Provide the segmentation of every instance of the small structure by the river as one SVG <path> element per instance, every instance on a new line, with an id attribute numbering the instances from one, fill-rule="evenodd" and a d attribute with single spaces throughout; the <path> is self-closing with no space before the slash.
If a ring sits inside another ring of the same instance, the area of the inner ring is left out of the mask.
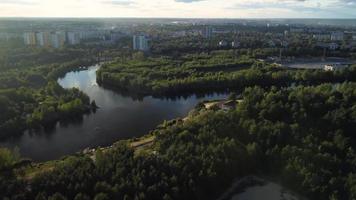
<path id="1" fill-rule="evenodd" d="M 325 71 L 334 71 L 340 69 L 346 68 L 347 66 L 348 65 L 336 64 L 332 64 L 328 65 L 325 65 L 324 68 Z"/>
<path id="2" fill-rule="evenodd" d="M 241 102 L 243 100 L 220 100 L 216 101 L 208 102 L 204 103 L 205 108 L 207 109 L 211 109 L 216 108 L 220 109 L 224 111 L 228 111 L 233 109 L 235 108 L 237 103 Z"/>
<path id="3" fill-rule="evenodd" d="M 330 57 L 320 60 L 319 58 L 307 59 L 300 58 L 288 61 L 289 62 L 286 61 L 282 63 L 282 66 L 289 68 L 298 69 L 321 69 L 329 71 L 333 71 L 339 69 L 340 69 L 356 64 L 356 60 L 350 59 L 340 58 L 334 57 Z"/>
<path id="4" fill-rule="evenodd" d="M 236 101 L 234 100 L 229 100 L 227 101 L 223 101 L 219 103 L 218 102 L 218 107 L 222 110 L 227 111 L 232 109 L 236 107 Z"/>

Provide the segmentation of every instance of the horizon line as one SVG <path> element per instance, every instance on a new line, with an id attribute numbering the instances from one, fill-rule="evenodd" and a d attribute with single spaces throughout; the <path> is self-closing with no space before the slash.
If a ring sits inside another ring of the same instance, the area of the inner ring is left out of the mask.
<path id="1" fill-rule="evenodd" d="M 45 18 L 52 19 L 330 19 L 339 19 L 352 20 L 356 20 L 356 17 L 336 17 L 332 18 L 316 17 L 264 17 L 194 17 L 196 18 L 190 17 L 124 17 L 110 17 L 94 16 L 90 17 L 86 16 L 86 17 L 65 16 L 30 16 L 32 17 L 26 16 L 0 16 L 0 19 L 12 19 L 10 18 L 17 19 L 47 19 Z"/>

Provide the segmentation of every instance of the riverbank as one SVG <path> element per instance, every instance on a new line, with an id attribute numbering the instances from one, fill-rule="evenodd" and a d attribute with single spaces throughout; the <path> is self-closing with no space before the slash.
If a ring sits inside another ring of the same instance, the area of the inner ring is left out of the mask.
<path id="1" fill-rule="evenodd" d="M 261 177 L 250 175 L 252 176 L 247 176 L 239 179 L 234 182 L 217 200 L 259 200 L 263 199 L 274 200 L 307 200 L 307 199 L 286 188 L 279 184 L 269 180 L 265 178 L 259 178 Z"/>
<path id="2" fill-rule="evenodd" d="M 281 65 L 283 67 L 295 69 L 324 69 L 325 64 L 326 65 L 345 65 L 350 66 L 356 64 L 356 60 L 343 58 L 333 57 L 329 57 L 324 59 L 322 58 L 311 58 L 305 59 L 301 58 L 292 60 L 290 61 L 282 62 Z"/>
<path id="3" fill-rule="evenodd" d="M 133 198 L 139 195 L 152 199 L 159 199 L 162 195 L 172 199 L 215 199 L 222 195 L 238 177 L 244 177 L 257 174 L 261 177 L 276 176 L 280 177 L 280 182 L 312 199 L 326 199 L 332 195 L 338 199 L 348 199 L 352 195 L 349 188 L 338 186 L 348 186 L 348 178 L 351 170 L 336 174 L 328 172 L 338 170 L 342 166 L 352 166 L 352 162 L 343 156 L 329 153 L 328 148 L 336 148 L 341 152 L 350 152 L 352 159 L 356 157 L 350 150 L 355 144 L 339 142 L 347 140 L 347 136 L 351 137 L 355 121 L 355 115 L 347 119 L 348 113 L 344 112 L 344 106 L 353 107 L 355 98 L 355 83 L 344 83 L 338 87 L 328 84 L 317 86 L 275 89 L 248 88 L 243 92 L 243 103 L 237 103 L 236 108 L 227 111 L 203 108 L 203 103 L 184 120 L 180 119 L 164 122 L 145 137 L 134 140 L 122 140 L 107 148 L 86 151 L 55 161 L 49 162 L 23 172 L 18 171 L 16 180 L 23 183 L 28 199 L 33 199 L 43 191 L 52 191 L 49 196 L 60 193 L 70 200 L 84 194 L 91 198 L 105 193 L 109 198 L 117 196 L 124 198 Z M 261 194 L 265 197 L 273 198 L 264 192 L 273 190 L 272 197 L 281 195 L 287 199 L 289 195 L 286 190 L 274 183 L 267 183 L 262 185 L 245 184 L 252 187 L 245 188 L 246 194 L 232 193 L 229 197 L 251 194 Z M 330 184 L 330 179 L 343 181 L 338 184 Z M 330 116 L 330 110 L 341 114 Z M 323 132 L 332 133 L 329 135 L 319 134 Z M 307 139 L 311 137 L 316 139 L 312 141 Z M 304 94 L 309 94 L 307 100 Z"/>
<path id="4" fill-rule="evenodd" d="M 91 158 L 95 163 L 96 157 L 96 153 L 100 151 L 104 153 L 108 151 L 113 148 L 114 148 L 115 144 L 105 147 L 99 147 L 91 149 L 87 148 L 82 151 L 72 155 L 65 156 L 58 160 L 54 160 L 43 162 L 34 162 L 30 160 L 21 160 L 16 164 L 16 168 L 13 169 L 18 179 L 30 182 L 35 177 L 41 174 L 50 172 L 57 167 L 66 162 L 70 159 L 74 157 L 80 157 L 87 156 Z M 154 144 L 155 136 L 151 135 L 145 135 L 144 137 L 127 140 L 123 140 L 119 142 L 126 143 L 128 147 L 132 148 L 135 152 L 137 154 L 143 153 L 145 151 L 150 151 L 150 147 Z"/>
<path id="5" fill-rule="evenodd" d="M 83 116 L 73 121 L 73 123 L 63 122 L 58 123 L 49 129 L 35 131 L 13 139 L 0 142 L 0 146 L 12 149 L 17 146 L 23 156 L 38 161 L 43 161 L 57 159 L 65 155 L 69 155 L 88 147 L 107 146 L 118 140 L 141 136 L 145 133 L 153 129 L 163 121 L 183 117 L 201 101 L 226 98 L 229 93 L 209 93 L 206 95 L 189 95 L 181 97 L 159 97 L 147 96 L 139 98 L 134 98 L 99 86 L 96 81 L 98 66 L 93 66 L 83 70 L 68 73 L 62 78 L 58 80 L 59 85 L 64 88 L 69 89 L 74 87 L 84 93 L 100 107 L 95 113 Z M 242 82 L 230 82 L 238 87 L 253 86 L 260 85 L 266 88 L 273 86 L 280 88 L 287 87 L 294 83 L 297 85 L 315 85 L 326 82 L 336 83 L 346 81 L 354 81 L 356 68 L 352 67 L 342 70 L 333 72 L 329 72 L 321 70 L 284 70 L 277 67 L 265 67 L 261 68 L 255 68 L 246 71 L 240 70 L 241 74 L 237 78 Z M 221 105 L 228 109 L 229 105 Z"/>
<path id="6" fill-rule="evenodd" d="M 87 156 L 91 158 L 95 162 L 97 153 L 100 152 L 104 153 L 109 151 L 114 148 L 116 144 L 121 143 L 125 143 L 128 147 L 133 149 L 136 155 L 143 154 L 150 154 L 155 152 L 151 147 L 153 146 L 156 139 L 156 136 L 151 133 L 138 138 L 133 138 L 119 141 L 115 142 L 111 145 L 104 147 L 86 148 L 72 155 L 65 156 L 58 160 L 52 160 L 44 162 L 36 162 L 29 160 L 21 165 L 21 164 L 17 165 L 17 168 L 14 169 L 18 177 L 19 178 L 24 180 L 29 181 L 37 175 L 45 172 L 49 172 L 59 165 L 65 162 L 72 157 L 78 157 Z M 217 110 L 222 110 L 226 111 L 233 108 L 233 107 L 242 102 L 242 100 L 236 100 L 232 106 L 231 101 L 224 99 L 215 100 L 205 101 L 201 102 L 208 111 L 212 109 Z M 179 118 L 175 119 L 170 122 L 167 122 L 168 124 L 175 123 L 180 121 L 184 122 L 189 121 L 191 116 L 189 115 L 183 118 Z M 230 105 L 227 110 L 227 108 L 223 105 L 227 103 Z M 159 125 L 156 129 L 158 129 L 163 125 Z M 22 161 L 18 162 L 22 164 Z M 191 112 L 195 110 L 194 108 Z"/>
<path id="7" fill-rule="evenodd" d="M 40 130 L 26 133 L 19 137 L 13 139 L 0 142 L 0 146 L 11 149 L 18 147 L 21 155 L 38 162 L 59 159 L 63 156 L 67 155 L 71 155 L 86 148 L 90 148 L 108 146 L 119 140 L 123 140 L 142 136 L 147 133 L 165 120 L 170 120 L 185 117 L 200 101 L 225 98 L 229 93 L 212 93 L 201 95 L 190 95 L 182 97 L 152 97 L 150 96 L 139 99 L 128 96 L 100 87 L 96 82 L 96 72 L 100 67 L 96 65 L 81 70 L 69 72 L 62 78 L 58 80 L 59 85 L 66 89 L 76 88 L 87 95 L 90 99 L 95 101 L 97 106 L 101 108 L 95 111 L 95 113 L 87 114 L 77 119 L 55 124 L 52 129 Z"/>

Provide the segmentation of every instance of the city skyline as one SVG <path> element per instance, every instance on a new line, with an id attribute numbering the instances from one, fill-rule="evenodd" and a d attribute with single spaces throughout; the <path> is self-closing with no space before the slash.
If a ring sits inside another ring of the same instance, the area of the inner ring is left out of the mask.
<path id="1" fill-rule="evenodd" d="M 119 0 L 64 0 L 60 1 L 54 0 L 0 0 L 0 17 L 105 17 L 121 17 L 176 18 L 356 18 L 356 0 L 238 0 L 224 0 L 223 4 L 220 0 Z"/>

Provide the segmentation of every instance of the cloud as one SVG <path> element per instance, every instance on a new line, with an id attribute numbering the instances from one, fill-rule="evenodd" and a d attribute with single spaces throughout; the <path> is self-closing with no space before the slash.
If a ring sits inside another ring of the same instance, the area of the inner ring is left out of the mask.
<path id="1" fill-rule="evenodd" d="M 356 0 L 338 0 L 333 2 L 332 2 L 326 5 L 329 9 L 355 9 L 356 7 Z M 353 15 L 354 13 L 355 15 L 355 12 L 352 12 Z M 346 12 L 346 10 L 343 11 Z M 348 13 L 349 14 L 351 14 L 352 13 Z"/>
<path id="2" fill-rule="evenodd" d="M 308 0 L 278 0 L 281 2 L 289 2 L 287 1 L 292 2 L 305 2 Z"/>
<path id="3" fill-rule="evenodd" d="M 175 0 L 176 2 L 189 3 L 198 2 L 203 1 L 205 0 Z"/>
<path id="4" fill-rule="evenodd" d="M 304 1 L 297 0 L 291 1 L 292 0 L 287 0 L 269 1 L 255 1 L 251 0 L 253 1 L 242 1 L 233 5 L 231 8 L 234 9 L 254 9 L 273 8 L 286 8 L 291 6 L 295 6 L 296 1 L 299 3 Z"/>
<path id="5" fill-rule="evenodd" d="M 340 2 L 340 4 L 345 4 L 345 6 L 356 6 L 356 0 L 339 0 Z"/>
<path id="6" fill-rule="evenodd" d="M 106 0 L 101 2 L 105 3 L 103 4 L 108 4 L 120 6 L 129 6 L 135 4 L 135 2 L 130 0 Z"/>
<path id="7" fill-rule="evenodd" d="M 322 6 L 319 0 L 250 0 L 246 1 L 240 1 L 228 7 L 225 7 L 226 10 L 233 10 L 241 12 L 242 11 L 252 13 L 254 14 L 259 13 L 264 13 L 264 15 L 258 15 L 265 17 L 285 17 L 287 12 L 290 17 L 298 16 L 301 17 L 323 17 L 327 12 Z M 273 16 L 269 15 L 273 12 Z"/>
<path id="8" fill-rule="evenodd" d="M 199 18 L 266 18 L 270 17 L 275 18 L 291 18 L 296 17 L 301 18 L 305 17 L 312 18 L 356 18 L 356 0 L 59 0 L 0 0 L 0 16 L 57 17 L 166 17 Z"/>
<path id="9" fill-rule="evenodd" d="M 38 3 L 37 1 L 21 0 L 0 0 L 0 4 L 6 4 L 21 5 L 37 5 Z"/>

